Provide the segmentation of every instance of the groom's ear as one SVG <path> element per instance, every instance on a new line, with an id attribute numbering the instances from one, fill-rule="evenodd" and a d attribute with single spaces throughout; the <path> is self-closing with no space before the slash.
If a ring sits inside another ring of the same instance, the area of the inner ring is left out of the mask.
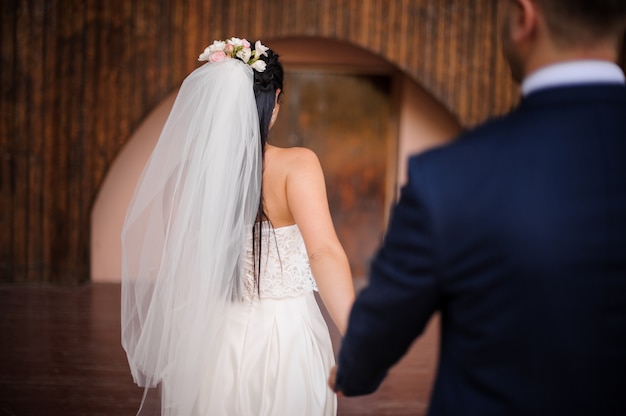
<path id="1" fill-rule="evenodd" d="M 536 0 L 511 0 L 509 3 L 510 22 L 509 29 L 511 31 L 510 38 L 513 42 L 518 43 L 533 40 L 537 33 L 538 17 L 538 11 L 536 3 Z"/>

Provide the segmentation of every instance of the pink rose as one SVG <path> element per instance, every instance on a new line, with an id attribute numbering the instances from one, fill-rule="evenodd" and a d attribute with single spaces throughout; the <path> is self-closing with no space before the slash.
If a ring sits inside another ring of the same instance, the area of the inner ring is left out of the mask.
<path id="1" fill-rule="evenodd" d="M 226 52 L 233 53 L 231 52 L 235 49 L 234 48 L 233 44 L 229 43 L 226 43 L 225 50 Z"/>
<path id="2" fill-rule="evenodd" d="M 245 49 L 246 48 L 250 48 L 251 46 L 250 42 L 248 40 L 244 39 L 242 39 L 242 43 Z"/>
<path id="3" fill-rule="evenodd" d="M 226 55 L 224 51 L 218 50 L 219 51 L 215 51 L 210 54 L 209 59 L 210 62 L 218 62 L 223 61 L 226 57 Z"/>

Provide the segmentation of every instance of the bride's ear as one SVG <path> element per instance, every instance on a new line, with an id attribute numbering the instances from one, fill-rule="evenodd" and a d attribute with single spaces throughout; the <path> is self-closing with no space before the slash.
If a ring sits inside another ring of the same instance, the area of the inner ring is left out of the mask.
<path id="1" fill-rule="evenodd" d="M 277 118 L 280 108 L 279 97 L 281 92 L 281 88 L 276 90 L 275 100 L 275 104 L 273 109 L 269 127 L 271 129 L 275 122 Z"/>
<path id="2" fill-rule="evenodd" d="M 275 96 L 275 106 L 278 105 L 279 105 L 279 101 L 280 95 L 282 91 L 279 87 L 276 91 Z"/>

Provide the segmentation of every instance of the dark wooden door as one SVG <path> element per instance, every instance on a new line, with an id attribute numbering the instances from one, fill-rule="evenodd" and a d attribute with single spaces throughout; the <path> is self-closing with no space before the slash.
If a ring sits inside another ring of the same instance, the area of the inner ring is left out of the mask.
<path id="1" fill-rule="evenodd" d="M 280 116 L 270 135 L 270 143 L 283 147 L 300 146 L 309 148 L 316 152 L 324 170 L 331 212 L 337 232 L 350 260 L 353 276 L 357 278 L 366 277 L 371 257 L 381 241 L 385 223 L 385 206 L 393 187 L 388 175 L 395 175 L 389 161 L 395 149 L 394 129 L 392 125 L 392 77 L 387 75 L 373 75 L 287 70 Z"/>

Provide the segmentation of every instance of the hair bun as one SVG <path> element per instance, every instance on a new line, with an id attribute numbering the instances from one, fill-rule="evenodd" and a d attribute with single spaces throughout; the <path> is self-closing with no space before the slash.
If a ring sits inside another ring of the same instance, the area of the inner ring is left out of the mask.
<path id="1" fill-rule="evenodd" d="M 265 92 L 270 91 L 274 91 L 279 88 L 282 88 L 283 71 L 282 66 L 279 62 L 279 55 L 270 50 L 266 50 L 268 55 L 259 57 L 266 62 L 266 69 L 262 72 L 254 71 L 254 77 L 255 89 Z"/>

